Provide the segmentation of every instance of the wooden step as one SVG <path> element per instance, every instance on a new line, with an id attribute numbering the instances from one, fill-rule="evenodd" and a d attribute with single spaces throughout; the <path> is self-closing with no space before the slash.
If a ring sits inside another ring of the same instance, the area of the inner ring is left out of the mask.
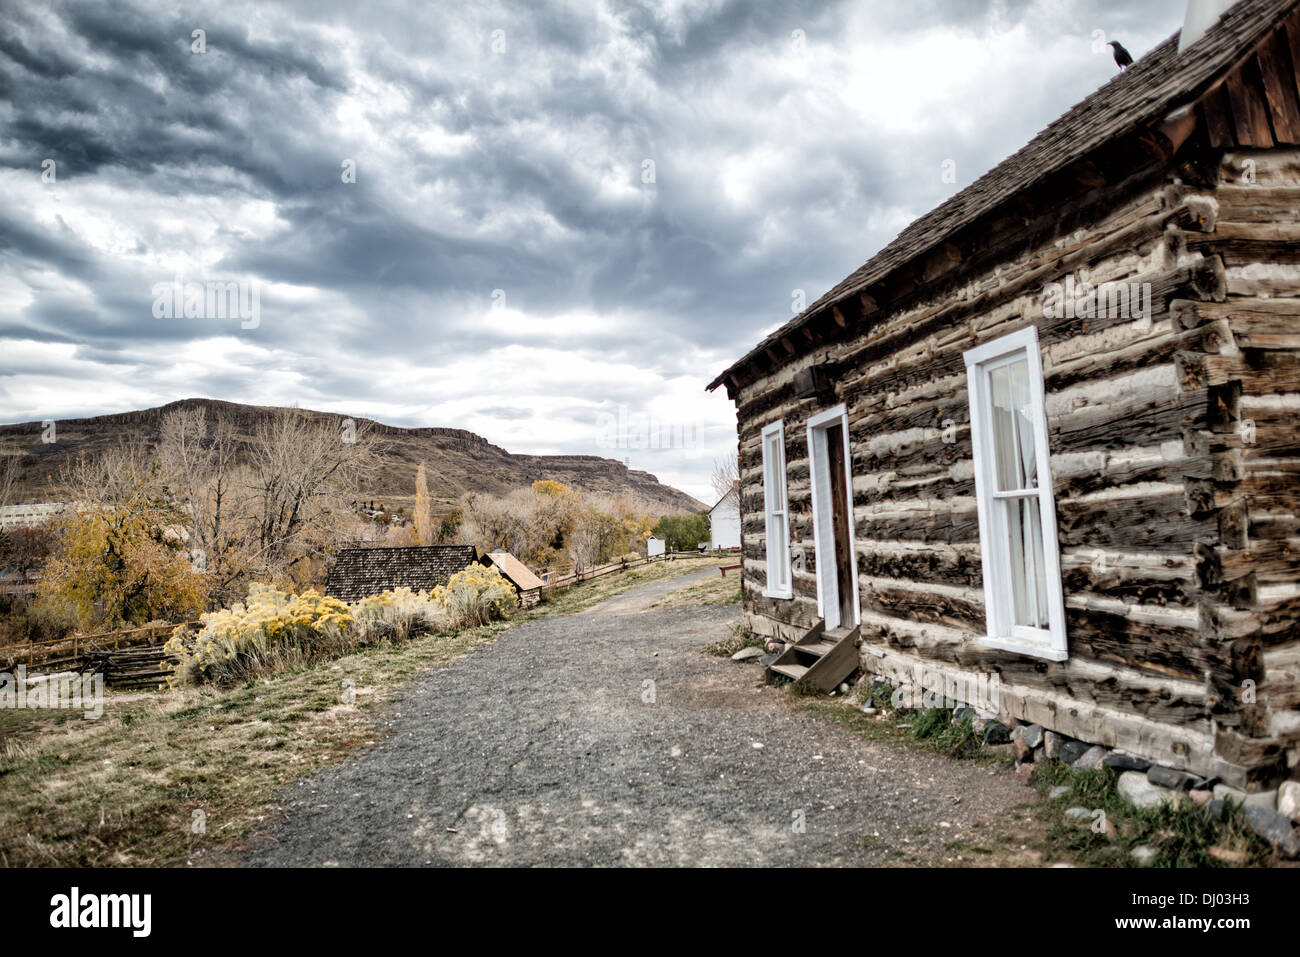
<path id="1" fill-rule="evenodd" d="M 819 641 L 796 645 L 794 647 L 795 652 L 804 652 L 819 657 L 829 652 L 834 649 L 836 642 L 832 641 L 821 640 Z"/>
<path id="2" fill-rule="evenodd" d="M 858 667 L 858 637 L 860 632 L 857 626 L 824 630 L 819 623 L 811 628 L 796 644 L 788 645 L 778 658 L 768 666 L 768 677 L 778 674 L 810 685 L 824 692 L 830 692 Z"/>
<path id="3" fill-rule="evenodd" d="M 772 664 L 769 670 L 783 675 L 797 681 L 803 677 L 809 669 L 807 667 L 795 664 Z"/>

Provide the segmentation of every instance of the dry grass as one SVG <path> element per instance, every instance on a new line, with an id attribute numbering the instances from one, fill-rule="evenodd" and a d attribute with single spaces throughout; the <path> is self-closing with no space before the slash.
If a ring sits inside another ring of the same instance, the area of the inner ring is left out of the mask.
<path id="1" fill-rule="evenodd" d="M 660 599 L 650 606 L 651 610 L 689 605 L 738 604 L 741 600 L 741 579 L 738 572 L 733 572 L 727 578 L 721 575 L 688 585 Z"/>
<path id="2" fill-rule="evenodd" d="M 151 694 L 109 692 L 100 720 L 83 720 L 78 711 L 0 711 L 0 865 L 90 866 L 179 864 L 247 835 L 266 820 L 277 792 L 295 779 L 338 760 L 375 739 L 375 707 L 398 697 L 407 681 L 430 668 L 445 667 L 519 623 L 576 611 L 641 584 L 677 576 L 717 562 L 709 559 L 689 559 L 649 566 L 576 586 L 540 607 L 506 622 L 446 635 L 427 635 L 403 644 L 371 647 L 342 658 L 260 678 L 231 689 L 206 688 Z M 197 810 L 203 813 L 205 832 L 194 833 Z"/>

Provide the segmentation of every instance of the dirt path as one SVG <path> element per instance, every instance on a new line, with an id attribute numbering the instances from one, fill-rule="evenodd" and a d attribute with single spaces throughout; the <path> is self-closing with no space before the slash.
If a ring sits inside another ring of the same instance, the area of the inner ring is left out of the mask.
<path id="1" fill-rule="evenodd" d="M 578 615 L 548 619 L 515 628 L 455 665 L 419 678 L 385 720 L 387 736 L 370 749 L 293 787 L 279 824 L 250 843 L 242 862 L 257 865 L 795 865 L 1035 862 L 1019 852 L 1017 832 L 1030 794 L 1005 773 L 869 741 L 800 709 L 787 693 L 762 685 L 760 669 L 703 655 L 700 648 L 726 633 L 737 616 L 736 606 L 698 606 L 634 613 L 672 589 L 656 582 Z M 716 569 L 672 581 L 676 589 Z"/>
<path id="2" fill-rule="evenodd" d="M 613 616 L 639 613 L 646 610 L 658 600 L 683 588 L 701 581 L 719 576 L 719 570 L 713 566 L 680 577 L 667 579 L 649 584 L 610 598 L 579 613 L 588 616 Z"/>

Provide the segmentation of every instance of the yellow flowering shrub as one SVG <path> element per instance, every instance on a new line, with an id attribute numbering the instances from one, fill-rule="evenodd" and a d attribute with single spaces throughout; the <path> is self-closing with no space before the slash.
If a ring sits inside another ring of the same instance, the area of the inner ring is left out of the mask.
<path id="1" fill-rule="evenodd" d="M 163 650 L 176 659 L 169 685 L 209 681 L 233 683 L 279 667 L 346 653 L 361 646 L 483 624 L 507 617 L 517 602 L 515 590 L 497 569 L 475 564 L 453 575 L 447 584 L 421 593 L 404 587 L 369 596 L 351 604 L 309 590 L 297 596 L 260 583 L 251 585 L 245 602 L 200 616 L 201 626 L 192 631 L 187 625 L 176 628 Z"/>
<path id="2" fill-rule="evenodd" d="M 493 567 L 473 564 L 451 576 L 446 586 L 436 586 L 430 593 L 430 597 L 444 608 L 451 625 L 455 627 L 472 627 L 508 617 L 517 603 L 517 595 L 512 585 Z"/>
<path id="3" fill-rule="evenodd" d="M 363 644 L 385 640 L 405 640 L 416 635 L 447 630 L 451 623 L 444 606 L 425 592 L 417 592 L 405 587 L 401 587 L 364 598 L 352 604 L 350 608 Z"/>
<path id="4" fill-rule="evenodd" d="M 163 649 L 178 660 L 168 683 L 173 684 L 207 680 L 226 682 L 242 680 L 282 663 L 299 663 L 318 656 L 345 651 L 354 646 L 354 619 L 348 604 L 310 590 L 296 596 L 262 584 L 253 583 L 245 602 L 200 616 L 201 625 L 193 635 L 185 625 L 177 628 Z"/>

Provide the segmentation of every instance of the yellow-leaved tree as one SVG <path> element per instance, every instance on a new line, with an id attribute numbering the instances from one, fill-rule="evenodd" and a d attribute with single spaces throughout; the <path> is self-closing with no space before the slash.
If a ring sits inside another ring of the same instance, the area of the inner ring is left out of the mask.
<path id="1" fill-rule="evenodd" d="M 412 536 L 416 545 L 434 545 L 435 531 L 425 465 L 421 463 L 417 468 L 416 479 L 416 499 L 414 508 Z"/>
<path id="2" fill-rule="evenodd" d="M 109 628 L 158 620 L 181 621 L 193 619 L 205 609 L 208 583 L 183 545 L 182 527 L 155 509 L 115 506 L 71 508 L 57 522 L 57 544 L 37 586 L 40 599 L 54 607 L 72 607 L 82 628 Z"/>

